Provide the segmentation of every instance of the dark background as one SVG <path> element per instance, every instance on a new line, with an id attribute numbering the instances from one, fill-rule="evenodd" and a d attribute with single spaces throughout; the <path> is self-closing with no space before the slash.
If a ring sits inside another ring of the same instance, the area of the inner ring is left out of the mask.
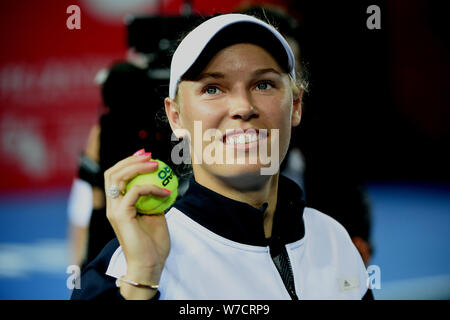
<path id="1" fill-rule="evenodd" d="M 444 2 L 415 0 L 409 1 L 295 1 L 295 9 L 301 16 L 304 32 L 302 53 L 310 75 L 310 92 L 305 98 L 305 111 L 299 134 L 300 143 L 308 151 L 314 154 L 315 161 L 322 162 L 324 167 L 333 166 L 367 181 L 392 180 L 450 182 L 449 162 L 450 122 L 449 21 L 446 17 Z M 366 8 L 372 4 L 378 5 L 381 10 L 381 30 L 369 30 L 366 26 L 367 15 Z"/>

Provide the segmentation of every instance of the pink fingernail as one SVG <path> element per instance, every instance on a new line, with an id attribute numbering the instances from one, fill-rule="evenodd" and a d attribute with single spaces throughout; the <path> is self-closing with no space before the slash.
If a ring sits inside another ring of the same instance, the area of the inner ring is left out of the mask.
<path id="1" fill-rule="evenodd" d="M 142 154 L 137 155 L 140 157 L 144 157 L 147 158 L 147 157 L 151 158 L 152 153 L 150 152 L 146 152 Z"/>
<path id="2" fill-rule="evenodd" d="M 145 153 L 145 149 L 143 149 L 145 148 L 141 149 L 137 151 L 132 155 L 134 156 L 140 155 L 144 153 Z"/>
<path id="3" fill-rule="evenodd" d="M 148 161 L 149 164 L 157 164 L 158 166 L 158 161 Z"/>
<path id="4" fill-rule="evenodd" d="M 165 188 L 162 188 L 163 190 L 170 194 L 171 192 L 171 191 Z"/>

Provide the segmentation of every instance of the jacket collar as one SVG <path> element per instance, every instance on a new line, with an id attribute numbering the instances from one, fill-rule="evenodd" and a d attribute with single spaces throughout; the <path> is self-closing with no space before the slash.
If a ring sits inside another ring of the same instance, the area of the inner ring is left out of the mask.
<path id="1" fill-rule="evenodd" d="M 197 183 L 193 177 L 190 180 L 188 189 L 185 194 L 174 206 L 189 217 L 214 233 L 233 241 L 245 244 L 259 246 L 267 246 L 275 238 L 285 244 L 299 240 L 304 237 L 303 212 L 305 205 L 302 191 L 298 185 L 280 174 L 277 205 L 275 212 L 271 239 L 266 239 L 263 226 L 263 216 L 268 204 L 266 203 L 258 209 L 244 203 L 223 196 Z"/>

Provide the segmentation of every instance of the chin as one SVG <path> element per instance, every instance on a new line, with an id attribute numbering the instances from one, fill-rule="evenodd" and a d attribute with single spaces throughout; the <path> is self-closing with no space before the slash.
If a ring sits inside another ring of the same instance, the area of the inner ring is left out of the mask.
<path id="1" fill-rule="evenodd" d="M 258 164 L 251 165 L 247 164 L 243 165 L 235 164 L 233 165 L 223 165 L 219 170 L 215 170 L 216 172 L 214 174 L 227 185 L 235 189 L 245 191 L 254 191 L 259 190 L 269 181 L 272 176 L 268 175 L 262 175 L 261 172 L 262 165 Z"/>

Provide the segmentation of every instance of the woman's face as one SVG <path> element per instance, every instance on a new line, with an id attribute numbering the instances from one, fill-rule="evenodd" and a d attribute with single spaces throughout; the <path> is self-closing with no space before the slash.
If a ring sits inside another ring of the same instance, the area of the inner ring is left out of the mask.
<path id="1" fill-rule="evenodd" d="M 166 108 L 172 129 L 185 129 L 189 132 L 192 164 L 195 175 L 212 175 L 224 179 L 243 176 L 251 178 L 261 176 L 261 168 L 275 167 L 273 174 L 278 172 L 279 166 L 288 149 L 292 126 L 298 125 L 301 113 L 300 97 L 293 97 L 291 80 L 274 59 L 265 49 L 253 44 L 242 43 L 230 46 L 218 52 L 195 81 L 182 81 L 179 86 L 177 100 L 166 99 Z M 272 163 L 266 163 L 269 157 Z M 263 148 L 267 148 L 267 152 L 263 152 Z M 273 156 L 278 152 L 278 157 Z"/>

